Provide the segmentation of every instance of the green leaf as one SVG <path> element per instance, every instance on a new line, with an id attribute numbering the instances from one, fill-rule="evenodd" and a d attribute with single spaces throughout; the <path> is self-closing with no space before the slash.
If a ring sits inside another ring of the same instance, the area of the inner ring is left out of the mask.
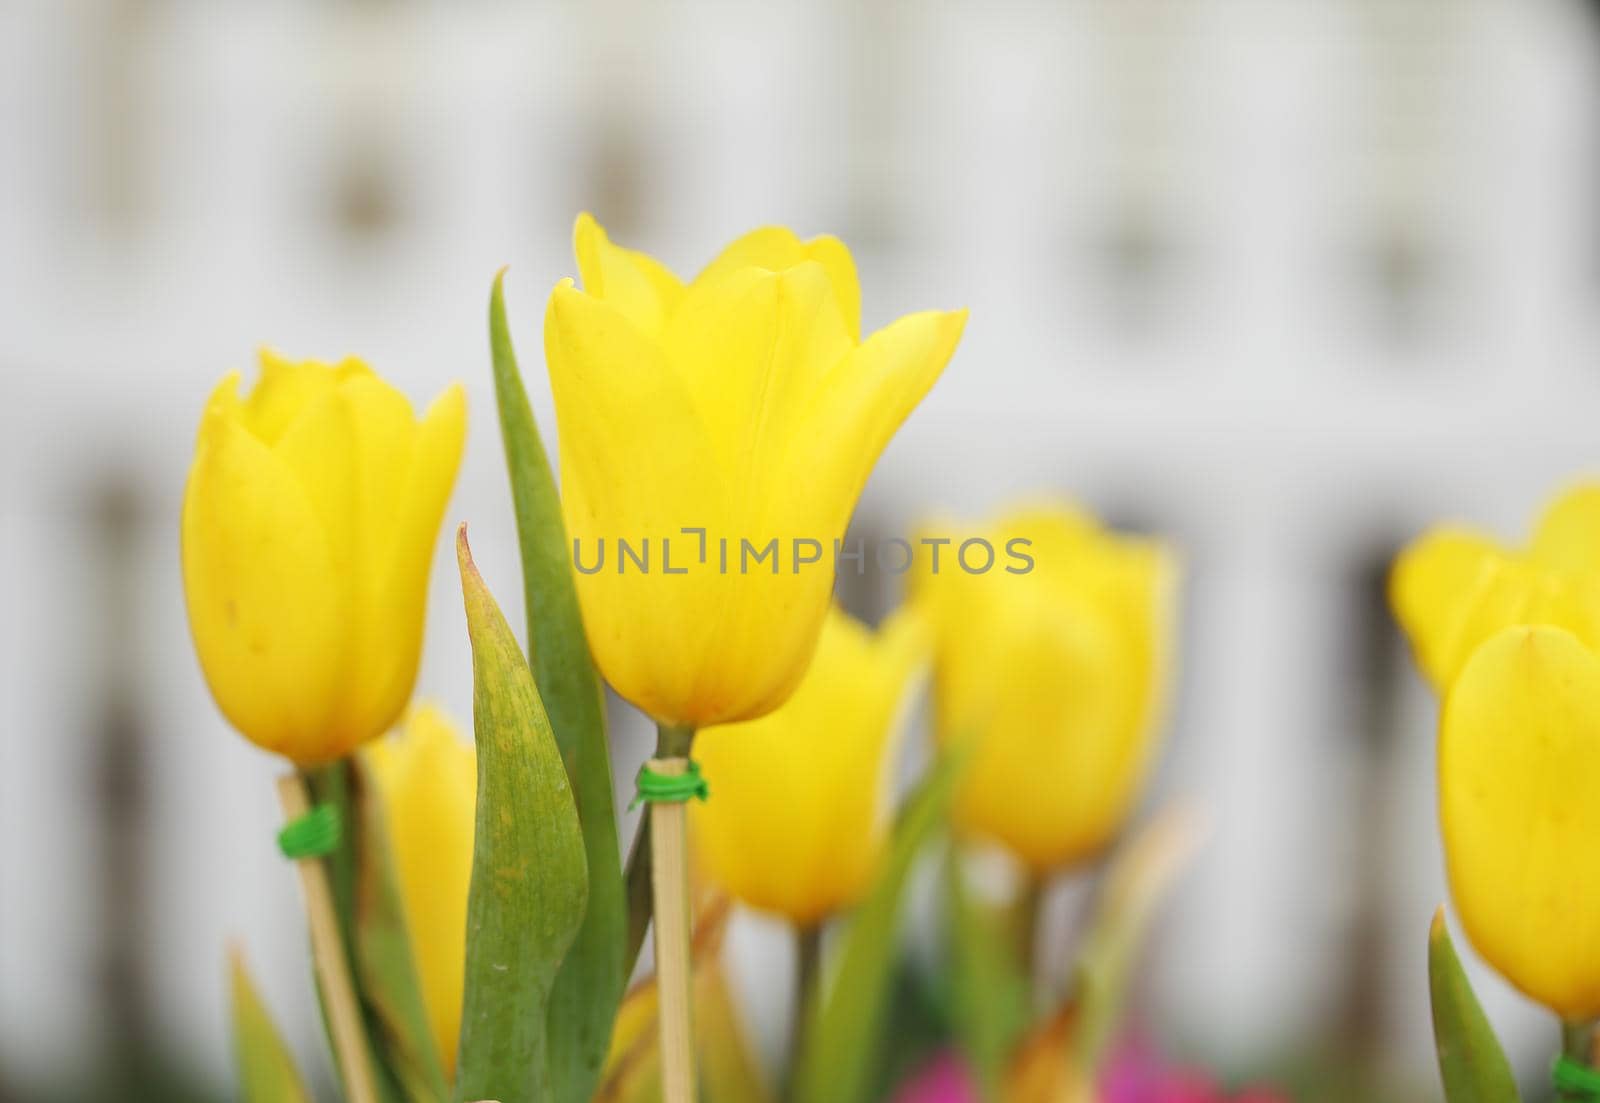
<path id="1" fill-rule="evenodd" d="M 951 952 L 954 1025 L 962 1048 L 976 1074 L 985 1099 L 998 1099 L 1007 1059 L 1027 1026 L 1030 1006 L 1030 984 L 1017 955 L 1014 934 L 1002 915 L 972 897 L 961 868 L 958 851 L 952 848 L 945 868 L 946 910 Z"/>
<path id="2" fill-rule="evenodd" d="M 355 944 L 359 982 L 373 1044 L 410 1103 L 440 1103 L 448 1097 L 448 1085 L 426 1013 L 377 790 L 359 756 L 353 756 L 349 773 L 350 806 L 354 809 L 356 862 L 355 911 Z"/>
<path id="3" fill-rule="evenodd" d="M 311 1098 L 295 1065 L 291 1054 L 252 982 L 241 951 L 236 948 L 230 952 L 232 1020 L 234 1048 L 238 1066 L 239 1098 L 245 1103 L 310 1103 Z"/>
<path id="4" fill-rule="evenodd" d="M 1516 1103 L 1520 1098 L 1508 1061 L 1470 985 L 1451 940 L 1442 907 L 1435 912 L 1429 935 L 1428 967 L 1434 1029 L 1438 1061 L 1448 1103 Z"/>
<path id="5" fill-rule="evenodd" d="M 494 280 L 490 308 L 490 334 L 496 394 L 520 544 L 529 648 L 535 680 L 570 779 L 581 823 L 590 889 L 584 922 L 555 981 L 549 1027 L 551 1076 L 559 1103 L 587 1103 L 598 1084 L 628 972 L 624 955 L 627 921 L 601 684 L 593 666 L 581 618 L 558 491 L 517 364 L 506 318 L 501 272 Z"/>
<path id="6" fill-rule="evenodd" d="M 889 851 L 875 883 L 843 934 L 837 962 L 821 992 L 814 994 L 795 1083 L 797 1103 L 864 1103 L 871 1090 L 875 1061 L 898 956 L 897 933 L 904 894 L 915 860 L 925 844 L 944 821 L 956 779 L 965 760 L 963 752 L 945 753 L 912 795 L 895 828 Z"/>
<path id="7" fill-rule="evenodd" d="M 474 565 L 463 525 L 456 540 L 474 668 L 474 725 L 478 762 L 478 785 L 473 866 L 469 894 L 464 1003 L 455 1098 L 458 1102 L 491 1099 L 506 1103 L 546 1103 L 553 1097 L 545 1042 L 552 984 L 583 919 L 587 895 L 587 877 L 582 835 L 567 775 L 529 668 L 506 621 Z"/>

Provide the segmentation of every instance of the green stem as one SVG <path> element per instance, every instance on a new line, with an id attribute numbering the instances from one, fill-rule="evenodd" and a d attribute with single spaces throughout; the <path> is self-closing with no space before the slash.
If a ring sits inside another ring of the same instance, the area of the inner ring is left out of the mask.
<path id="1" fill-rule="evenodd" d="M 1017 958 L 1022 974 L 1028 983 L 1030 991 L 1036 990 L 1039 984 L 1038 971 L 1038 946 L 1041 916 L 1046 893 L 1047 881 L 1045 877 L 1029 873 L 1016 901 Z"/>
<path id="2" fill-rule="evenodd" d="M 1591 1045 L 1594 1035 L 1596 1022 L 1591 1021 L 1563 1021 L 1561 1025 L 1562 1055 L 1586 1067 L 1591 1066 Z M 1584 1103 L 1592 1097 L 1586 1093 L 1575 1094 L 1558 1091 L 1556 1098 L 1558 1102 Z"/>
<path id="3" fill-rule="evenodd" d="M 628 922 L 623 967 L 625 977 L 631 976 L 649 928 L 653 910 L 650 817 L 647 810 L 639 818 L 629 852 L 624 875 Z M 655 758 L 690 757 L 694 735 L 694 728 L 659 724 Z"/>
<path id="4" fill-rule="evenodd" d="M 796 966 L 790 1041 L 790 1069 L 797 1068 L 803 1051 L 806 1029 L 812 1008 L 820 997 L 817 991 L 819 982 L 822 946 L 822 924 L 819 922 L 810 926 L 796 928 Z"/>

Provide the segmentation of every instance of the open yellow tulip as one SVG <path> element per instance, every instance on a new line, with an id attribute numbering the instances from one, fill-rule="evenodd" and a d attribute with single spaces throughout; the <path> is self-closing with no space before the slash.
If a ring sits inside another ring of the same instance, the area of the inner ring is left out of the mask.
<path id="1" fill-rule="evenodd" d="M 291 362 L 263 351 L 261 381 L 248 397 L 238 395 L 239 373 L 230 373 L 213 392 L 203 416 L 183 505 L 182 562 L 190 625 L 202 668 L 222 712 L 251 741 L 305 765 L 331 761 L 390 727 L 411 695 L 420 654 L 427 583 L 439 526 L 461 456 L 465 427 L 465 399 L 459 385 L 444 391 L 419 422 L 406 398 L 357 360 Z"/>
<path id="2" fill-rule="evenodd" d="M 587 634 L 599 668 L 620 694 L 666 725 L 695 728 L 753 719 L 780 705 L 806 670 L 833 588 L 836 549 L 870 470 L 894 431 L 937 379 L 961 335 L 966 312 L 926 312 L 905 317 L 861 341 L 859 290 L 850 253 L 833 237 L 802 242 L 786 229 L 764 228 L 739 239 L 687 286 L 653 258 L 614 245 L 587 214 L 576 222 L 575 245 L 584 290 L 564 281 L 550 296 L 545 325 L 546 351 L 559 428 L 563 509 L 577 560 L 577 587 Z"/>
<path id="3" fill-rule="evenodd" d="M 425 1009 L 447 1075 L 454 1069 L 462 1015 L 468 905 L 475 827 L 477 770 L 474 749 L 460 738 L 450 720 L 436 708 L 424 706 L 412 710 L 401 732 L 394 739 L 373 741 L 364 752 L 377 784 Z"/>
<path id="4" fill-rule="evenodd" d="M 787 703 L 757 720 L 706 729 L 697 738 L 697 753 L 713 798 L 689 809 L 695 842 L 707 875 L 737 899 L 806 927 L 857 901 L 871 884 L 887 831 L 889 766 L 913 677 L 928 658 L 929 640 L 925 625 L 907 609 L 893 615 L 876 634 L 835 608 L 826 618 L 810 668 Z"/>
<path id="5" fill-rule="evenodd" d="M 1480 953 L 1517 988 L 1570 1022 L 1600 1017 L 1600 800 L 1600 654 L 1563 628 L 1536 626 L 1504 629 L 1474 650 L 1450 688 L 1442 711 L 1439 748 L 1440 818 L 1451 890 L 1467 934 Z"/>
<path id="6" fill-rule="evenodd" d="M 1477 647 L 1504 628 L 1521 624 L 1552 624 L 1566 628 L 1590 646 L 1600 646 L 1600 485 L 1579 485 L 1557 498 L 1544 512 L 1526 548 L 1504 548 L 1488 537 L 1457 526 L 1439 526 L 1408 546 L 1397 559 L 1390 577 L 1390 602 L 1411 643 L 1419 667 L 1438 693 L 1444 693 Z"/>
<path id="7" fill-rule="evenodd" d="M 954 803 L 954 818 L 963 830 L 998 841 L 1038 874 L 1078 863 L 1100 851 L 1122 825 L 1148 773 L 1164 708 L 1172 633 L 1175 565 L 1169 551 L 1154 541 L 1117 536 L 1099 527 L 1091 517 L 1063 506 L 1041 506 L 1005 514 L 974 535 L 955 536 L 953 526 L 933 525 L 923 541 L 951 539 L 956 548 L 967 539 L 1019 550 L 1033 567 L 968 572 L 949 548 L 933 573 L 931 556 L 913 577 L 915 602 L 926 605 L 936 629 L 935 698 L 941 740 L 973 739 L 976 749 Z"/>

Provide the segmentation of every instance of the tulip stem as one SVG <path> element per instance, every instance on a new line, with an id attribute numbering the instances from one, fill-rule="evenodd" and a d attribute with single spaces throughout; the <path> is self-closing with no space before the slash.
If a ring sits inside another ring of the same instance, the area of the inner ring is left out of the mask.
<path id="1" fill-rule="evenodd" d="M 623 968 L 625 978 L 632 975 L 651 922 L 653 906 L 651 825 L 652 817 L 647 811 L 639 817 L 627 858 L 624 875 L 628 922 Z M 656 758 L 689 758 L 695 729 L 662 724 L 658 726 Z"/>
<path id="2" fill-rule="evenodd" d="M 1562 1055 L 1569 1060 L 1587 1068 L 1592 1064 L 1591 1046 L 1596 1044 L 1595 1021 L 1565 1021 L 1561 1023 Z M 1558 1079 L 1557 1103 L 1580 1103 L 1593 1097 L 1587 1092 L 1572 1093 L 1562 1088 Z"/>
<path id="3" fill-rule="evenodd" d="M 1040 925 L 1046 894 L 1047 882 L 1045 877 L 1029 872 L 1019 892 L 1016 905 L 1017 961 L 1031 991 L 1037 991 L 1039 986 L 1038 967 L 1038 948 Z"/>
<path id="4" fill-rule="evenodd" d="M 315 971 L 327 1012 L 329 1031 L 340 1074 L 350 1103 L 377 1103 L 378 1097 L 369 1060 L 364 1027 L 325 864 L 321 858 L 308 857 L 297 860 L 308 917 Z M 286 820 L 294 820 L 306 814 L 312 805 L 305 780 L 297 774 L 286 774 L 278 780 L 278 796 Z"/>
<path id="5" fill-rule="evenodd" d="M 693 1103 L 695 1096 L 694 1051 L 692 1026 L 690 936 L 692 920 L 689 896 L 686 845 L 686 807 L 682 800 L 656 800 L 649 804 L 650 836 L 654 914 L 654 941 L 658 999 L 663 1103 Z M 689 770 L 688 752 L 694 735 L 692 729 L 661 726 L 658 750 L 670 752 L 652 759 L 647 766 L 652 772 L 669 777 L 680 776 Z"/>
<path id="6" fill-rule="evenodd" d="M 820 922 L 812 925 L 796 928 L 796 958 L 795 985 L 791 1026 L 790 1069 L 798 1069 L 802 1057 L 809 1016 L 812 1008 L 820 997 L 817 991 L 819 981 L 822 945 L 822 926 Z"/>

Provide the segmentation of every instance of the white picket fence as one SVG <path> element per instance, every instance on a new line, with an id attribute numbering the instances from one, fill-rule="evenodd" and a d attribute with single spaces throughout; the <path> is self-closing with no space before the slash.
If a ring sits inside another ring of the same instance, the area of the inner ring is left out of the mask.
<path id="1" fill-rule="evenodd" d="M 1129 524 L 1173 534 L 1189 563 L 1183 671 L 1160 793 L 1190 793 L 1209 808 L 1212 839 L 1161 930 L 1146 988 L 1148 1014 L 1177 1045 L 1230 1062 L 1352 1031 L 1398 1074 L 1432 1082 L 1422 956 L 1427 918 L 1444 893 L 1433 815 L 1430 705 L 1381 613 L 1378 570 L 1397 542 L 1437 515 L 1464 516 L 1515 535 L 1551 486 L 1600 462 L 1600 371 L 1595 352 L 1597 36 L 1584 7 L 1552 0 L 1079 0 L 1069 3 L 576 3 L 225 3 L 214 0 L 15 0 L 0 9 L 0 976 L 0 1069 L 17 1085 L 61 1082 L 132 1029 L 171 1045 L 220 1087 L 227 1079 L 222 946 L 239 937 L 304 1053 L 316 1048 L 294 881 L 273 850 L 272 762 L 230 733 L 210 703 L 187 642 L 177 565 L 176 512 L 198 410 L 213 380 L 267 342 L 306 356 L 360 351 L 419 398 L 465 379 L 475 422 L 451 517 L 470 520 L 481 565 L 513 608 L 518 578 L 487 370 L 484 319 L 489 276 L 506 262 L 516 337 L 537 380 L 543 295 L 571 267 L 569 226 L 588 205 L 620 235 L 690 270 L 730 235 L 765 220 L 840 233 L 857 246 L 869 326 L 922 306 L 971 306 L 969 333 L 949 373 L 886 454 L 857 515 L 863 530 L 893 535 L 935 506 L 974 514 L 1041 488 L 1075 494 Z M 420 691 L 467 718 L 471 683 L 453 570 L 440 555 Z M 774 926 L 750 919 L 737 931 L 735 956 L 765 1046 L 779 1046 L 788 950 Z M 1551 1032 L 1508 988 L 1482 974 L 1490 1010 L 1536 1078 Z M 625 775 L 642 752 L 642 724 L 616 706 Z M 849 594 L 869 613 L 891 599 L 883 589 Z"/>

